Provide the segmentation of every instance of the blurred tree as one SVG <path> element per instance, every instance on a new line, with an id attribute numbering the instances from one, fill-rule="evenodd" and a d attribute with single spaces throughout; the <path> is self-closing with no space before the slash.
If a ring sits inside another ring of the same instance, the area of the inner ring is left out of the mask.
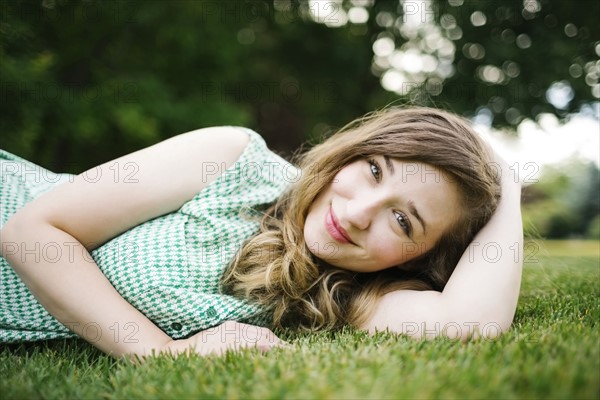
<path id="1" fill-rule="evenodd" d="M 391 102 L 434 105 L 501 126 L 515 124 L 522 118 L 549 111 L 561 117 L 598 98 L 600 38 L 597 20 L 600 1 L 583 0 L 576 6 L 560 0 L 490 1 L 404 1 L 334 0 L 328 1 L 140 0 L 4 0 L 0 2 L 0 126 L 3 148 L 56 171 L 79 172 L 105 161 L 184 131 L 211 125 L 244 125 L 258 130 L 275 150 L 287 156 L 308 138 L 313 142 L 354 118 Z"/>
<path id="2" fill-rule="evenodd" d="M 580 197 L 575 202 L 578 211 L 579 211 L 581 220 L 575 231 L 582 234 L 594 232 L 593 224 L 596 223 L 600 214 L 600 171 L 596 165 L 592 163 L 588 163 L 584 171 L 581 175 L 576 177 L 577 181 L 573 188 L 573 192 L 580 193 Z"/>
<path id="3" fill-rule="evenodd" d="M 363 94 L 381 90 L 377 80 L 369 71 L 371 43 L 367 35 L 350 35 L 346 30 L 328 29 L 295 12 L 276 11 L 270 1 L 171 1 L 25 0 L 1 2 L 0 23 L 0 89 L 0 128 L 3 148 L 56 171 L 79 172 L 105 161 L 182 132 L 211 125 L 242 125 L 257 129 L 277 151 L 288 155 L 308 138 L 314 139 L 330 131 L 329 123 L 340 124 L 366 112 Z"/>
<path id="4" fill-rule="evenodd" d="M 382 85 L 390 91 L 419 104 L 445 107 L 468 116 L 478 115 L 479 122 L 497 126 L 515 126 L 524 118 L 535 119 L 541 113 L 553 113 L 562 118 L 583 108 L 588 112 L 593 112 L 588 104 L 600 99 L 600 26 L 597 22 L 600 11 L 600 1 L 585 0 L 575 3 L 559 0 L 515 0 L 503 1 L 481 0 L 401 0 L 376 2 L 368 1 L 343 1 L 345 15 L 337 18 L 359 19 L 361 4 L 369 11 L 368 27 L 374 38 L 373 72 L 381 78 Z M 331 19 L 324 8 L 320 8 L 322 17 Z"/>
<path id="5" fill-rule="evenodd" d="M 572 161 L 560 165 L 545 168 L 539 182 L 524 188 L 523 193 L 523 204 L 522 208 L 526 231 L 527 236 L 551 238 L 584 237 L 595 238 L 600 217 L 600 171 L 594 163 L 588 162 Z"/>
<path id="6" fill-rule="evenodd" d="M 593 239 L 600 240 L 600 214 L 598 214 L 590 223 L 586 236 L 590 239 Z"/>

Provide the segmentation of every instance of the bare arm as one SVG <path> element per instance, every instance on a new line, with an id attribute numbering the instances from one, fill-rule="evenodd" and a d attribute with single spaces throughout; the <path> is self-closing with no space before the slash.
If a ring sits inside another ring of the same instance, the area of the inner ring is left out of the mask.
<path id="1" fill-rule="evenodd" d="M 99 166 L 92 176 L 101 175 L 101 180 L 89 182 L 80 175 L 73 181 L 61 185 L 28 204 L 10 218 L 0 232 L 0 251 L 43 306 L 62 323 L 77 334 L 112 356 L 135 355 L 143 356 L 160 351 L 179 353 L 196 346 L 194 351 L 204 354 L 210 352 L 209 345 L 217 349 L 225 344 L 212 342 L 199 334 L 187 340 L 174 341 L 141 313 L 120 296 L 93 261 L 88 252 L 113 237 L 143 222 L 178 209 L 217 176 L 203 176 L 203 162 L 224 167 L 231 165 L 239 156 L 248 142 L 247 134 L 239 130 L 228 128 L 208 128 L 181 135 Z M 136 166 L 135 182 L 115 179 L 114 166 L 127 164 Z M 40 250 L 49 244 L 60 250 L 60 258 L 47 259 Z"/>
<path id="2" fill-rule="evenodd" d="M 37 299 L 55 318 L 72 331 L 105 352 L 117 358 L 127 354 L 140 356 L 149 355 L 154 351 L 158 354 L 172 339 L 156 326 L 140 312 L 122 298 L 92 260 L 84 246 L 69 234 L 43 221 L 27 221 L 29 222 L 2 229 L 2 241 L 3 255 L 12 266 Z M 49 244 L 55 249 L 60 249 L 61 258 L 57 260 L 53 255 L 48 260 L 40 250 Z"/>
<path id="3" fill-rule="evenodd" d="M 514 181 L 506 164 L 498 158 L 498 162 L 502 165 L 502 198 L 498 207 L 491 219 L 476 236 L 461 258 L 443 292 L 402 290 L 389 293 L 382 298 L 373 315 L 363 328 L 373 331 L 386 329 L 418 338 L 442 336 L 465 339 L 471 335 L 490 337 L 495 337 L 508 329 L 512 322 L 516 308 L 520 288 L 523 253 L 523 240 L 520 204 L 520 184 Z"/>

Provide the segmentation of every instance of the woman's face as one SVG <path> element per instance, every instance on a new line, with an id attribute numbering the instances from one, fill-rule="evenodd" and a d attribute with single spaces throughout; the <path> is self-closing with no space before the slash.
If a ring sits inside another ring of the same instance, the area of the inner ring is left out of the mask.
<path id="1" fill-rule="evenodd" d="M 307 246 L 315 256 L 332 265 L 355 272 L 373 272 L 402 264 L 430 250 L 445 231 L 459 216 L 460 204 L 459 195 L 456 185 L 447 174 L 427 164 L 415 162 L 405 162 L 385 156 L 375 156 L 370 159 L 363 159 L 352 163 L 339 170 L 334 179 L 316 199 L 310 208 L 305 222 L 304 233 Z"/>

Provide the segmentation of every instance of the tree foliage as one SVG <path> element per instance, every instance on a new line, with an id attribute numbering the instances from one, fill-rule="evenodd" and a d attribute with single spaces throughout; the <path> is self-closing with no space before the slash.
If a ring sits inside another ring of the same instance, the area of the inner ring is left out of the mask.
<path id="1" fill-rule="evenodd" d="M 497 126 L 511 126 L 523 118 L 549 111 L 562 117 L 597 99 L 591 89 L 598 91 L 600 40 L 597 1 L 586 0 L 575 3 L 556 0 L 496 1 L 355 1 L 308 1 L 159 0 L 5 0 L 0 3 L 0 126 L 3 148 L 56 171 L 78 172 L 184 131 L 212 125 L 246 125 L 259 131 L 274 149 L 287 156 L 306 140 L 315 141 L 359 115 L 391 103 L 427 104 L 447 108 L 467 116 L 486 117 Z M 563 97 L 572 95 L 571 101 L 558 108 L 546 99 L 547 89 L 560 83 Z M 398 71 L 406 78 L 395 90 L 385 90 L 398 84 Z M 399 70 L 384 79 L 391 67 Z M 416 13 L 420 22 L 413 24 Z"/>
<path id="2" fill-rule="evenodd" d="M 594 163 L 577 161 L 573 160 L 567 163 L 545 168 L 539 182 L 524 188 L 523 206 L 524 226 L 526 235 L 536 238 L 540 237 L 552 239 L 571 237 L 582 237 L 597 238 L 600 219 L 600 171 Z"/>
<path id="3" fill-rule="evenodd" d="M 400 71 L 406 81 L 399 91 L 417 98 L 420 103 L 446 105 L 460 113 L 473 115 L 475 111 L 495 126 L 514 126 L 524 118 L 535 119 L 540 113 L 553 113 L 562 118 L 600 99 L 600 25 L 596 22 L 600 11 L 600 3 L 596 1 L 521 0 L 499 1 L 484 0 L 412 1 L 404 0 L 400 8 L 393 2 L 376 3 L 373 10 L 376 14 L 385 16 L 375 20 L 374 25 L 384 25 L 378 38 L 391 37 L 400 54 L 396 63 L 392 52 L 390 68 L 379 68 L 383 72 Z M 413 74 L 405 56 L 408 51 L 413 53 L 409 60 L 425 67 L 425 60 L 432 64 L 430 73 L 418 67 Z"/>

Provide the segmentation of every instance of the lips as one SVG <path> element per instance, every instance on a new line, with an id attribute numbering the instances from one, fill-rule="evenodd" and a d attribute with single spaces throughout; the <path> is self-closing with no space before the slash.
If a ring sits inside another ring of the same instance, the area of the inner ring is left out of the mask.
<path id="1" fill-rule="evenodd" d="M 354 244 L 347 232 L 341 227 L 337 218 L 334 213 L 332 207 L 331 209 L 331 205 L 325 217 L 325 225 L 326 229 L 333 238 L 337 241 L 343 243 L 350 243 Z"/>

